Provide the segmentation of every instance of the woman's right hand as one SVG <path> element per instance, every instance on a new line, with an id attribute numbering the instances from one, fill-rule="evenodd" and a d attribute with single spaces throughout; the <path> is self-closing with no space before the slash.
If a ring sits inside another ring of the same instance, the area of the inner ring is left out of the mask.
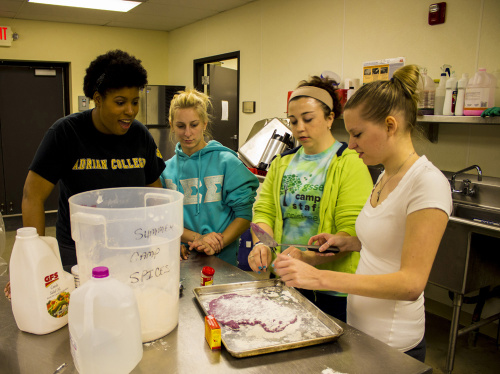
<path id="1" fill-rule="evenodd" d="M 361 244 L 358 238 L 354 236 L 338 235 L 326 233 L 322 233 L 311 237 L 308 242 L 308 245 L 311 245 L 317 242 L 317 244 L 322 246 L 319 249 L 320 254 L 330 247 L 334 246 L 339 248 L 340 252 L 352 252 L 361 250 Z M 333 255 L 328 253 L 323 255 Z"/>
<path id="2" fill-rule="evenodd" d="M 270 247 L 261 243 L 259 243 L 253 247 L 252 251 L 248 254 L 248 263 L 252 270 L 257 273 L 266 272 L 271 263 L 272 259 L 272 255 Z"/>

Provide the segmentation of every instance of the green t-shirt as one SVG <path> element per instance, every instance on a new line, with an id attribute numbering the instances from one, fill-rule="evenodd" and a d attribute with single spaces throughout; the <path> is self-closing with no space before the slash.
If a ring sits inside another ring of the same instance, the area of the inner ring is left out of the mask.
<path id="1" fill-rule="evenodd" d="M 326 177 L 331 160 L 341 146 L 341 142 L 335 141 L 335 143 L 326 150 L 318 154 L 312 155 L 305 154 L 303 148 L 300 148 L 288 166 L 284 174 L 280 190 L 280 198 L 283 220 L 283 228 L 282 243 L 297 244 L 307 244 L 310 237 L 317 234 L 319 225 L 320 215 L 319 207 L 323 193 Z M 287 248 L 281 248 L 282 251 Z"/>

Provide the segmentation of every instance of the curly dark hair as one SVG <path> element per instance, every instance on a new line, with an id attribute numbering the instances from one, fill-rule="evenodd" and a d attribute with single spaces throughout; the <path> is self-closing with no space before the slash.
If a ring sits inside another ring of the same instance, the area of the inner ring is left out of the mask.
<path id="1" fill-rule="evenodd" d="M 341 105 L 340 100 L 337 94 L 337 90 L 335 87 L 339 85 L 336 81 L 328 78 L 324 78 L 317 76 L 312 76 L 308 81 L 306 80 L 301 81 L 296 88 L 307 86 L 311 86 L 320 88 L 325 90 L 329 93 L 332 98 L 333 102 L 333 108 L 332 110 L 325 104 L 319 101 L 324 112 L 325 118 L 329 116 L 332 111 L 337 119 L 341 114 Z M 298 96 L 291 100 L 299 98 L 301 96 Z"/>
<path id="2" fill-rule="evenodd" d="M 141 64 L 141 60 L 138 59 L 121 50 L 115 50 L 99 56 L 94 60 L 90 64 L 86 70 L 86 74 L 84 78 L 83 89 L 86 97 L 93 98 L 95 91 L 99 92 L 102 96 L 106 96 L 107 91 L 127 87 L 137 87 L 140 89 L 144 88 L 148 82 L 147 79 L 147 72 Z"/>

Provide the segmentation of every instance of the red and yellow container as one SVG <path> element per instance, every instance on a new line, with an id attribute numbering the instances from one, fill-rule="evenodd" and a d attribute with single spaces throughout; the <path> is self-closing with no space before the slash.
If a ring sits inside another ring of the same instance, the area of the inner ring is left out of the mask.
<path id="1" fill-rule="evenodd" d="M 212 285 L 213 283 L 213 279 L 215 271 L 212 267 L 206 266 L 202 268 L 201 275 L 201 286 L 205 286 Z"/>
<path id="2" fill-rule="evenodd" d="M 212 350 L 221 348 L 221 330 L 219 325 L 217 321 L 213 315 L 205 316 L 205 335 L 207 342 Z"/>

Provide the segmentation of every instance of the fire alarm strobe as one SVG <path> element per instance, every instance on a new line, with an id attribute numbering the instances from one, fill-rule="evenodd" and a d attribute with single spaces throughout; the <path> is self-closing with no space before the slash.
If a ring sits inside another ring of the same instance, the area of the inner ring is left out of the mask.
<path id="1" fill-rule="evenodd" d="M 434 25 L 441 24 L 445 22 L 446 4 L 446 2 L 441 2 L 439 3 L 431 4 L 429 7 L 429 12 L 428 21 L 429 25 Z"/>

